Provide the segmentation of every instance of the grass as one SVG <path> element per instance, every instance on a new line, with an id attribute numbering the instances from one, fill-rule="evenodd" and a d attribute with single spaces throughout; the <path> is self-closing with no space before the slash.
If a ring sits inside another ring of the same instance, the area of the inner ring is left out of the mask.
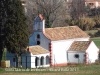
<path id="1" fill-rule="evenodd" d="M 28 69 L 28 71 L 5 71 L 8 69 L 9 70 L 12 68 L 5 68 L 7 69 L 1 68 L 0 69 L 0 75 L 100 75 L 100 64 L 98 65 L 94 65 L 96 64 L 92 65 L 87 65 L 89 66 L 85 65 L 80 65 L 82 66 L 78 65 L 80 66 L 73 66 L 61 67 L 49 68 L 35 69 Z M 12 69 L 14 69 L 13 67 Z M 17 70 L 16 68 L 15 70 Z M 26 70 L 25 68 L 24 70 Z"/>
<path id="2" fill-rule="evenodd" d="M 93 41 L 94 41 L 94 42 L 99 49 L 100 47 L 100 37 L 95 37 L 90 39 Z M 94 35 L 97 31 L 98 33 L 98 30 L 90 30 L 88 31 L 84 31 L 88 34 L 90 33 Z"/>
<path id="3" fill-rule="evenodd" d="M 89 34 L 90 33 L 94 34 L 99 30 L 90 30 L 88 31 L 84 31 Z"/>
<path id="4" fill-rule="evenodd" d="M 100 37 L 95 37 L 90 39 L 93 41 L 94 41 L 94 42 L 99 49 L 100 47 Z M 94 34 L 99 30 L 88 30 L 90 31 L 85 31 L 87 34 L 92 33 L 90 34 Z"/>
<path id="5" fill-rule="evenodd" d="M 96 38 L 91 38 L 92 42 L 93 40 L 94 42 L 99 49 L 100 47 L 100 37 L 94 37 Z"/>

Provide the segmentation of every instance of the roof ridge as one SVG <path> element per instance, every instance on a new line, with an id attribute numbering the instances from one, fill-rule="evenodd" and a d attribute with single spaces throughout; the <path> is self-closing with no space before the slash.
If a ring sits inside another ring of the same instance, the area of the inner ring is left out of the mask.
<path id="1" fill-rule="evenodd" d="M 91 43 L 90 39 L 89 41 L 75 41 L 73 42 L 68 50 L 71 51 L 83 51 L 87 50 L 87 49 Z"/>
<path id="2" fill-rule="evenodd" d="M 68 26 L 64 27 L 60 27 L 50 28 L 46 28 L 45 31 L 44 35 L 49 39 L 52 40 L 62 40 L 76 38 L 86 38 L 91 37 L 89 35 L 77 26 Z"/>
<path id="3" fill-rule="evenodd" d="M 49 53 L 49 51 L 42 47 L 38 45 L 33 45 L 35 46 L 28 46 L 30 47 L 26 50 L 28 51 L 34 55 L 38 54 L 42 54 Z"/>
<path id="4" fill-rule="evenodd" d="M 51 29 L 62 28 L 74 27 L 78 27 L 79 28 L 78 26 L 67 26 L 65 27 L 60 27 L 48 28 L 45 29 Z"/>

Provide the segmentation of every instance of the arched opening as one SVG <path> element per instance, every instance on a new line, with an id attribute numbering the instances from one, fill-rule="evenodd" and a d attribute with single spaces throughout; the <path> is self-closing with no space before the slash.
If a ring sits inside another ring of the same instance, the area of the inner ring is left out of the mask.
<path id="1" fill-rule="evenodd" d="M 37 34 L 37 38 L 40 39 L 40 34 Z"/>
<path id="2" fill-rule="evenodd" d="M 35 63 L 36 69 L 38 65 L 39 67 L 39 58 L 37 56 L 35 59 Z"/>
<path id="3" fill-rule="evenodd" d="M 39 65 L 44 65 L 44 57 L 42 55 L 41 60 L 41 64 Z"/>
<path id="4" fill-rule="evenodd" d="M 40 41 L 37 41 L 37 45 L 40 45 Z"/>
<path id="5" fill-rule="evenodd" d="M 46 56 L 46 65 L 48 65 L 50 61 L 49 56 Z"/>

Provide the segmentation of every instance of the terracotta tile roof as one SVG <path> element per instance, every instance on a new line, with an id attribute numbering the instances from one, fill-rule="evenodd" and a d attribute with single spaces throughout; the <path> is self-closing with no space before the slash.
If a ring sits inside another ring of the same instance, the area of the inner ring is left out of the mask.
<path id="1" fill-rule="evenodd" d="M 49 51 L 45 49 L 40 46 L 36 45 L 37 46 L 29 46 L 28 50 L 30 50 L 28 51 L 34 55 L 42 54 L 49 53 Z"/>
<path id="2" fill-rule="evenodd" d="M 63 40 L 75 38 L 83 38 L 88 37 L 90 36 L 83 31 L 77 26 L 69 26 L 67 27 L 62 27 L 50 28 L 46 28 L 45 31 L 44 35 L 49 39 L 52 40 Z"/>
<path id="3" fill-rule="evenodd" d="M 86 51 L 86 49 L 87 49 L 91 42 L 92 41 L 76 41 L 72 43 L 72 44 L 68 50 L 71 51 Z"/>

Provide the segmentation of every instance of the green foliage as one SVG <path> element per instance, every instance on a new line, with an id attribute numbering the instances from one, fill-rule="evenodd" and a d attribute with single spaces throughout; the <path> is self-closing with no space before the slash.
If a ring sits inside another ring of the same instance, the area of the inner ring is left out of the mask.
<path id="1" fill-rule="evenodd" d="M 28 26 L 26 22 L 26 19 L 23 6 L 22 5 L 20 0 L 6 0 L 4 6 L 6 7 L 4 7 L 6 14 L 6 18 L 5 16 L 6 20 L 4 24 L 4 43 L 7 48 L 8 51 L 11 52 L 16 53 L 14 54 L 19 54 L 22 49 L 26 48 L 26 47 L 28 44 Z"/>
<path id="2" fill-rule="evenodd" d="M 100 15 L 100 8 L 91 8 L 93 9 L 89 9 L 88 14 L 88 16 L 96 16 Z"/>
<path id="3" fill-rule="evenodd" d="M 6 48 L 4 48 L 2 58 L 2 60 L 6 60 Z"/>
<path id="4" fill-rule="evenodd" d="M 99 49 L 100 49 L 100 37 L 95 37 L 90 39 L 93 41 L 94 41 L 94 42 Z"/>
<path id="5" fill-rule="evenodd" d="M 96 28 L 100 27 L 100 15 L 96 15 L 98 16 L 94 16 L 94 20 L 96 24 L 95 26 Z"/>
<path id="6" fill-rule="evenodd" d="M 78 26 L 83 30 L 88 30 L 92 29 L 95 25 L 95 21 L 94 23 L 93 18 L 81 18 L 78 20 L 72 20 L 68 21 L 69 25 L 74 26 L 72 25 L 77 25 Z"/>
<path id="7" fill-rule="evenodd" d="M 90 33 L 87 34 L 92 38 L 95 37 L 94 34 Z"/>
<path id="8" fill-rule="evenodd" d="M 78 21 L 78 20 L 69 19 L 65 21 L 67 22 L 65 23 L 69 23 L 67 24 L 71 26 L 77 25 Z"/>
<path id="9" fill-rule="evenodd" d="M 99 31 L 95 33 L 95 37 L 100 37 L 100 30 L 97 30 Z"/>
<path id="10" fill-rule="evenodd" d="M 92 29 L 95 25 L 95 23 L 92 18 L 83 18 L 79 19 L 79 21 L 78 26 L 84 30 L 88 30 Z"/>

